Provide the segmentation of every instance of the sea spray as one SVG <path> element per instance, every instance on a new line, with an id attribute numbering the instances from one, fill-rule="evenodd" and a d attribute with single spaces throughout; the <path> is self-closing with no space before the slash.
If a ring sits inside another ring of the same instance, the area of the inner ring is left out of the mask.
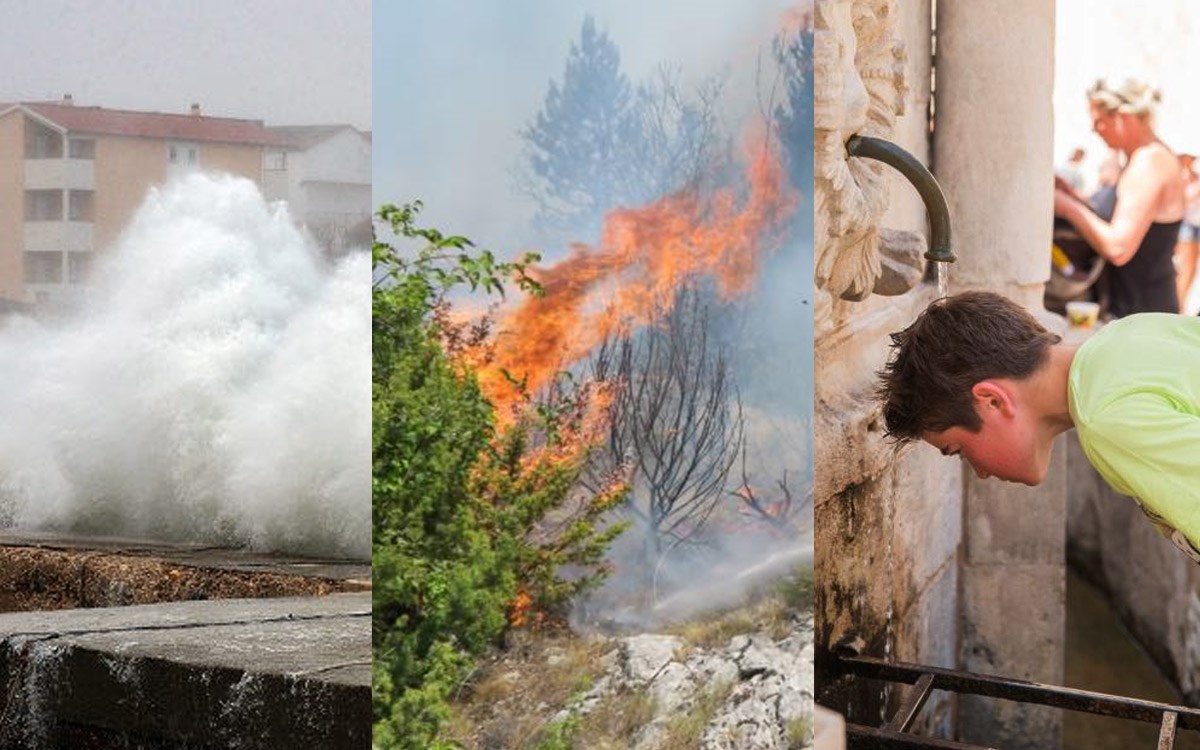
<path id="1" fill-rule="evenodd" d="M 0 523 L 21 528 L 51 529 L 250 546 L 258 549 L 370 558 L 370 261 L 366 252 L 353 253 L 331 268 L 281 204 L 265 202 L 252 182 L 234 177 L 194 174 L 150 193 L 127 230 L 96 266 L 86 304 L 54 322 L 12 317 L 0 330 Z"/>

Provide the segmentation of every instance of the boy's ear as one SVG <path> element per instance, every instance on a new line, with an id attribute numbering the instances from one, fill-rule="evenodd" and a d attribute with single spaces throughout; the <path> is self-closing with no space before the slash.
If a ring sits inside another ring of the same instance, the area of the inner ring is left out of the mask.
<path id="1" fill-rule="evenodd" d="M 990 379 L 976 383 L 972 388 L 972 394 L 977 411 L 982 416 L 989 410 L 994 410 L 1004 416 L 1012 416 L 1015 412 L 1015 402 L 1009 388 L 1001 381 Z"/>

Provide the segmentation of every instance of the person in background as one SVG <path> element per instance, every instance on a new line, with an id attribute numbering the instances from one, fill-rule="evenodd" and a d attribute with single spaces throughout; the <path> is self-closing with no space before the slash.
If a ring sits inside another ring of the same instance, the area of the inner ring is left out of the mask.
<path id="1" fill-rule="evenodd" d="M 1118 151 L 1112 151 L 1099 166 L 1098 172 L 1096 189 L 1091 195 L 1090 200 L 1103 194 L 1106 188 L 1112 188 L 1116 185 L 1121 173 L 1121 164 Z"/>
<path id="2" fill-rule="evenodd" d="M 1107 145 L 1123 154 L 1125 165 L 1109 196 L 1099 193 L 1092 198 L 1093 211 L 1065 181 L 1056 178 L 1054 213 L 1070 222 L 1098 254 L 1107 261 L 1106 273 L 1110 299 L 1109 315 L 1117 318 L 1142 311 L 1179 312 L 1174 261 L 1174 250 L 1185 209 L 1184 187 L 1178 161 L 1174 153 L 1157 137 L 1152 126 L 1152 115 L 1161 97 L 1158 91 L 1132 78 L 1116 89 L 1099 80 L 1087 93 L 1094 129 Z"/>
<path id="3" fill-rule="evenodd" d="M 1084 190 L 1085 179 L 1082 167 L 1085 154 L 1085 150 L 1076 146 L 1067 160 L 1056 172 L 1075 192 L 1080 193 Z"/>
<path id="4" fill-rule="evenodd" d="M 1186 212 L 1175 248 L 1174 255 L 1177 277 L 1177 293 L 1181 312 L 1185 311 L 1188 294 L 1195 277 L 1197 264 L 1197 256 L 1200 249 L 1200 179 L 1194 170 L 1194 154 L 1180 154 L 1179 159 L 1185 184 Z"/>

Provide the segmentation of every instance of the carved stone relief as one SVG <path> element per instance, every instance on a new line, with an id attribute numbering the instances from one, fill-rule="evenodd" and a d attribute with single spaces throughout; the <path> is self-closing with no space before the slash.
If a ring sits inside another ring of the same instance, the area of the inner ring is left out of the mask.
<path id="1" fill-rule="evenodd" d="M 904 110 L 906 53 L 903 44 L 893 35 L 896 15 L 895 0 L 817 0 L 815 8 L 815 196 L 816 286 L 833 298 L 818 304 L 818 318 L 828 315 L 832 299 L 860 301 L 874 294 L 896 295 L 905 293 L 921 280 L 923 243 L 915 233 L 879 229 L 888 198 L 882 163 L 847 156 L 845 143 L 854 134 L 890 139 L 896 119 Z"/>

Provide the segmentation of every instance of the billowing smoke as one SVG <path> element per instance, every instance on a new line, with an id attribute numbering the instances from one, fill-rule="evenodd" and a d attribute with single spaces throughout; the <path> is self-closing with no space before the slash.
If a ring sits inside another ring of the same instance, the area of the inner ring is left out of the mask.
<path id="1" fill-rule="evenodd" d="M 251 182 L 238 178 L 195 174 L 151 193 L 127 230 L 95 270 L 88 300 L 79 311 L 54 322 L 12 317 L 0 330 L 0 525 L 210 543 L 362 559 L 370 556 L 370 262 L 366 253 L 353 253 L 331 270 L 280 204 L 267 204 Z"/>

